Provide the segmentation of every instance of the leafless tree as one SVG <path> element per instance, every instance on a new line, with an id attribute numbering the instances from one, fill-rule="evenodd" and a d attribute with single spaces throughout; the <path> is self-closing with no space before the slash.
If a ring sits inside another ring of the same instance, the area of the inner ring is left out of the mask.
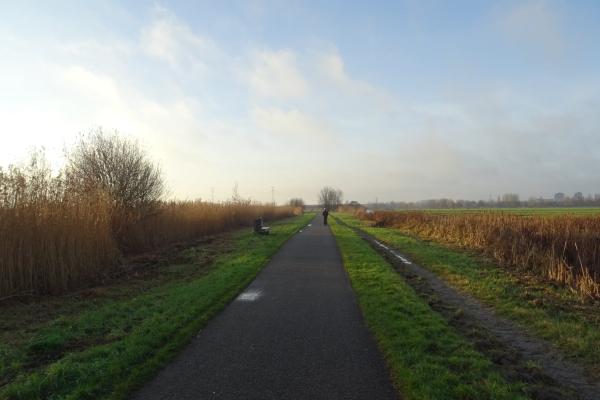
<path id="1" fill-rule="evenodd" d="M 302 207 L 302 209 L 305 205 L 304 200 L 301 198 L 293 198 L 289 200 L 288 204 L 293 207 Z"/>
<path id="2" fill-rule="evenodd" d="M 154 163 L 137 143 L 119 135 L 117 131 L 108 134 L 99 128 L 86 135 L 81 136 L 71 150 L 67 152 L 68 163 L 67 172 L 70 184 L 77 190 L 84 191 L 101 190 L 107 193 L 112 202 L 115 213 L 114 229 L 119 232 L 126 222 L 135 219 L 139 219 L 152 213 L 165 191 L 165 187 L 160 168 Z"/>
<path id="3" fill-rule="evenodd" d="M 342 202 L 343 197 L 343 193 L 340 189 L 332 188 L 334 187 L 324 186 L 319 193 L 319 203 L 324 207 L 331 210 L 336 209 Z"/>

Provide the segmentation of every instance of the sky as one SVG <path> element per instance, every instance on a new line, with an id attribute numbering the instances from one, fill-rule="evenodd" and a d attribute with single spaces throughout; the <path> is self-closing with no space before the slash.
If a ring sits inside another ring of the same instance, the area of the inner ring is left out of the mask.
<path id="1" fill-rule="evenodd" d="M 22 162 L 33 148 L 43 147 L 55 168 L 61 167 L 63 150 L 79 135 L 100 127 L 135 139 L 161 166 L 172 198 L 226 200 L 236 183 L 241 196 L 259 201 L 285 202 L 293 196 L 314 204 L 323 185 L 341 188 L 345 199 L 363 202 L 438 198 L 485 199 L 513 191 L 522 197 L 551 197 L 556 192 L 600 193 L 600 2 L 594 0 L 446 1 L 427 0 L 302 2 L 298 1 L 19 1 L 0 1 L 0 165 Z"/>

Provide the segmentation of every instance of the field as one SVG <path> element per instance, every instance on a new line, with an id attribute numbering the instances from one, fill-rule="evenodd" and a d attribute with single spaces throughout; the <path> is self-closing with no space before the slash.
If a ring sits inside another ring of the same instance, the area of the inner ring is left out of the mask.
<path id="1" fill-rule="evenodd" d="M 497 386 L 507 388 L 506 398 L 518 398 L 517 392 L 528 398 L 594 398 L 594 388 L 587 388 L 582 376 L 588 376 L 588 381 L 597 382 L 600 377 L 600 324 L 597 301 L 582 298 L 582 294 L 563 285 L 557 285 L 534 274 L 506 268 L 479 252 L 429 239 L 425 240 L 410 232 L 394 227 L 375 226 L 369 219 L 362 221 L 347 212 L 335 215 L 343 226 L 333 227 L 352 279 L 363 281 L 353 284 L 362 302 L 360 291 L 366 290 L 372 297 L 361 306 L 368 322 L 372 323 L 388 361 L 398 370 L 411 369 L 411 373 L 399 373 L 398 379 L 404 387 L 416 384 L 406 382 L 407 376 L 423 382 L 415 386 L 420 390 L 440 390 L 435 394 L 412 394 L 406 398 L 484 398 L 503 398 L 498 392 L 492 395 L 483 388 L 470 386 L 469 390 L 484 390 L 471 397 L 453 393 L 457 384 L 444 385 L 456 378 L 457 369 L 448 365 L 455 357 L 446 351 L 436 360 L 436 345 L 451 339 L 452 335 L 445 332 L 435 336 L 434 344 L 429 345 L 419 335 L 436 324 L 429 313 L 439 316 L 464 340 L 472 345 L 475 352 L 466 359 L 462 356 L 461 371 L 467 374 L 485 374 L 487 364 L 474 362 L 478 357 L 494 361 L 495 369 L 518 386 Z M 386 287 L 397 278 L 407 285 L 430 308 L 419 312 L 420 320 L 411 311 L 420 309 L 410 297 L 398 298 L 387 307 L 384 300 L 397 292 Z M 406 266 L 394 256 L 386 257 L 387 266 L 376 253 L 384 251 L 373 240 L 400 252 L 418 265 Z M 418 377 L 416 363 L 432 362 L 425 370 L 438 370 L 436 377 Z M 394 349 L 394 344 L 401 340 L 410 340 L 414 359 L 406 359 L 406 345 Z M 395 324 L 401 324 L 403 320 L 420 321 L 428 326 L 415 327 L 412 323 L 399 329 L 389 328 Z M 549 351 L 547 341 L 562 355 L 539 359 L 536 354 L 544 354 Z M 569 365 L 552 365 L 551 357 L 564 357 L 574 363 Z M 389 274 L 389 278 L 376 284 L 371 281 L 381 274 Z M 353 241 L 360 251 L 346 248 L 342 241 Z M 470 297 L 485 305 L 483 309 L 472 306 Z M 358 238 L 356 230 L 368 236 L 367 240 Z M 542 351 L 529 346 L 538 341 Z M 568 385 L 576 392 L 563 392 Z M 420 268 L 425 271 L 416 275 L 413 271 Z M 456 343 L 444 349 L 458 348 Z M 389 265 L 394 266 L 395 274 L 388 272 L 392 270 Z M 402 338 L 395 336 L 401 330 Z M 352 272 L 353 267 L 362 272 Z M 568 371 L 578 371 L 571 376 Z"/>
<path id="2" fill-rule="evenodd" d="M 542 278 L 566 285 L 579 292 L 584 297 L 597 299 L 600 295 L 600 216 L 595 214 L 595 209 L 588 209 L 586 214 L 577 214 L 556 212 L 550 213 L 538 209 L 518 214 L 513 211 L 481 211 L 477 212 L 421 211 L 394 212 L 378 211 L 373 213 L 359 212 L 359 217 L 366 220 L 379 227 L 393 227 L 407 233 L 477 251 L 492 258 L 502 266 L 526 274 L 534 274 Z"/>
<path id="3" fill-rule="evenodd" d="M 600 208 L 596 207 L 546 207 L 544 208 L 485 208 L 471 209 L 467 208 L 463 209 L 435 209 L 413 210 L 405 210 L 407 211 L 426 212 L 426 213 L 446 215 L 461 214 L 499 213 L 506 213 L 527 216 L 549 216 L 564 215 L 585 216 L 600 215 Z M 402 212 L 402 210 L 397 211 Z"/>

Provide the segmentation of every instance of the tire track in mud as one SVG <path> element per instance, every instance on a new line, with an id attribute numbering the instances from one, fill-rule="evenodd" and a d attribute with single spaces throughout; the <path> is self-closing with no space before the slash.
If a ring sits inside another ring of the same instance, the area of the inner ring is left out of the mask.
<path id="1" fill-rule="evenodd" d="M 361 229 L 350 226 L 336 217 L 337 222 L 352 229 L 375 250 L 386 258 L 396 270 L 417 293 L 421 297 L 425 299 L 433 309 L 443 315 L 448 322 L 472 343 L 476 349 L 484 354 L 494 362 L 508 380 L 526 383 L 528 388 L 527 394 L 535 399 L 552 400 L 567 399 L 596 400 L 600 399 L 600 383 L 592 381 L 585 371 L 583 367 L 567 360 L 551 343 L 528 334 L 517 324 L 496 314 L 494 310 L 471 297 L 451 287 L 434 273 L 416 264 L 399 251 L 382 243 Z"/>

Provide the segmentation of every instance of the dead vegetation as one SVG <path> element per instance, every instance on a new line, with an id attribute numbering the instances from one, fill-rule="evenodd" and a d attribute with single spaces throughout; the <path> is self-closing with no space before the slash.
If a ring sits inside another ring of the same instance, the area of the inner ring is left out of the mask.
<path id="1" fill-rule="evenodd" d="M 67 166 L 57 175 L 53 174 L 42 154 L 35 153 L 27 165 L 0 169 L 0 299 L 21 294 L 48 294 L 62 293 L 92 284 L 118 266 L 123 254 L 135 254 L 161 246 L 250 225 L 259 215 L 268 220 L 294 215 L 294 208 L 260 204 L 238 198 L 219 204 L 200 201 L 163 201 L 164 185 L 159 170 L 135 142 L 131 142 L 116 135 L 107 135 L 100 131 L 96 131 L 80 140 L 69 154 Z"/>
<path id="2" fill-rule="evenodd" d="M 488 213 L 438 215 L 424 212 L 393 212 L 379 211 L 372 213 L 358 212 L 360 218 L 371 220 L 377 226 L 398 228 L 404 231 L 429 239 L 437 240 L 476 250 L 490 256 L 503 266 L 533 272 L 542 277 L 571 287 L 585 297 L 600 298 L 600 217 L 561 215 L 549 217 L 530 216 L 525 217 L 508 213 Z"/>

